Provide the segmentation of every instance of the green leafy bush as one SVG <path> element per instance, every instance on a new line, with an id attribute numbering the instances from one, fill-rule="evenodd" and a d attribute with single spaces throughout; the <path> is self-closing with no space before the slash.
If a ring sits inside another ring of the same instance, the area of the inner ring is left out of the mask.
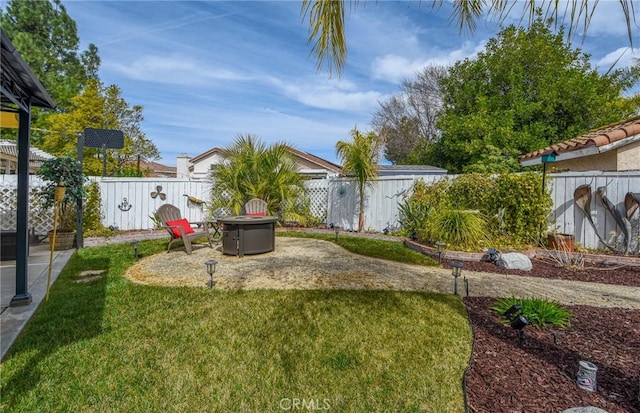
<path id="1" fill-rule="evenodd" d="M 453 234 L 449 236 L 434 234 L 433 231 L 442 232 L 438 228 L 444 218 L 438 211 L 453 210 L 478 210 L 480 217 L 484 217 L 485 224 L 482 229 L 483 235 L 493 247 L 517 247 L 529 244 L 538 237 L 539 232 L 546 227 L 546 220 L 551 211 L 552 202 L 549 189 L 541 190 L 542 178 L 538 172 L 519 173 L 507 173 L 496 175 L 475 173 L 446 178 L 431 184 L 418 181 L 414 184 L 411 196 L 404 200 L 399 207 L 403 229 L 409 232 L 415 231 L 422 240 L 433 240 L 458 239 L 457 235 Z M 457 226 L 455 222 L 461 216 L 448 216 L 449 225 Z M 453 243 L 452 247 L 469 247 L 476 241 L 467 241 L 465 245 Z M 468 238 L 480 240 L 479 234 L 471 234 Z"/>
<path id="2" fill-rule="evenodd" d="M 540 328 L 550 325 L 558 327 L 567 327 L 572 314 L 562 306 L 556 302 L 538 298 L 527 298 L 525 299 L 513 297 L 503 298 L 498 299 L 496 304 L 491 309 L 502 315 L 515 304 L 520 304 L 522 307 L 522 314 L 528 321 L 530 325 Z"/>

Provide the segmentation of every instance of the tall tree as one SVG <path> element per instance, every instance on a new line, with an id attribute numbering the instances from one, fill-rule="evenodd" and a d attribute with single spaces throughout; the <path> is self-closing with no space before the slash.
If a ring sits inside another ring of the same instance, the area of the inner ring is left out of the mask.
<path id="1" fill-rule="evenodd" d="M 82 92 L 72 98 L 69 106 L 69 110 L 63 113 L 54 113 L 45 120 L 46 138 L 41 145 L 43 149 L 57 156 L 75 156 L 76 152 L 77 136 L 87 128 L 119 129 L 123 132 L 125 140 L 124 149 L 107 149 L 107 170 L 112 174 L 119 170 L 127 163 L 136 162 L 139 156 L 144 160 L 154 160 L 159 158 L 159 152 L 156 146 L 145 137 L 140 125 L 144 119 L 142 113 L 143 107 L 136 105 L 131 107 L 121 95 L 120 88 L 114 85 L 106 87 L 96 79 L 88 81 Z M 102 171 L 102 149 L 84 147 L 84 172 L 90 175 L 100 175 Z"/>
<path id="2" fill-rule="evenodd" d="M 97 71 L 100 64 L 97 47 L 92 43 L 84 53 L 79 51 L 79 39 L 75 22 L 69 15 L 60 0 L 8 0 L 5 13 L 0 10 L 0 24 L 24 59 L 60 108 L 66 109 L 72 98 L 80 92 L 88 78 L 97 78 Z"/>
<path id="3" fill-rule="evenodd" d="M 245 203 L 253 198 L 258 198 L 267 202 L 267 209 L 270 214 L 283 214 L 292 207 L 294 203 L 304 196 L 304 185 L 291 154 L 290 148 L 287 144 L 281 143 L 266 145 L 254 135 L 238 135 L 232 145 L 225 149 L 225 162 L 218 165 L 212 170 L 212 177 L 215 182 L 212 197 L 211 206 L 212 210 L 222 207 L 235 214 L 240 214 Z"/>
<path id="4" fill-rule="evenodd" d="M 400 93 L 381 103 L 380 107 L 373 117 L 372 124 L 377 133 L 383 140 L 385 158 L 395 164 L 415 164 L 420 163 L 420 155 L 429 144 L 438 140 L 439 132 L 436 127 L 437 112 L 442 108 L 442 96 L 439 83 L 447 74 L 447 68 L 440 66 L 427 66 L 413 79 L 407 79 L 403 81 Z"/>
<path id="5" fill-rule="evenodd" d="M 372 180 L 377 176 L 377 169 L 379 153 L 379 140 L 377 135 L 373 132 L 364 134 L 355 128 L 351 132 L 351 141 L 338 141 L 336 145 L 337 154 L 343 164 L 342 169 L 344 174 L 355 177 L 358 183 L 359 203 L 359 211 L 358 232 L 362 232 L 365 225 L 364 213 L 365 203 L 365 189 L 372 184 Z"/>
<path id="6" fill-rule="evenodd" d="M 444 108 L 439 117 L 438 126 L 442 133 L 440 141 L 434 148 L 432 162 L 453 172 L 499 172 L 507 170 L 518 170 L 517 156 L 570 138 L 591 129 L 631 116 L 639 109 L 640 97 L 624 98 L 622 92 L 638 81 L 638 71 L 622 71 L 601 75 L 589 65 L 589 56 L 565 44 L 563 29 L 556 34 L 551 31 L 551 22 L 540 17 L 527 29 L 519 29 L 514 26 L 507 27 L 487 43 L 485 50 L 474 59 L 467 59 L 454 65 L 442 83 Z"/>
<path id="7" fill-rule="evenodd" d="M 576 31 L 587 32 L 591 19 L 596 12 L 600 0 L 572 0 L 567 2 L 555 0 L 528 1 L 524 2 L 516 0 L 457 0 L 453 2 L 452 20 L 456 21 L 460 30 L 474 31 L 478 21 L 485 12 L 487 17 L 502 22 L 522 6 L 522 19 L 531 23 L 535 20 L 535 11 L 537 7 L 547 11 L 546 17 L 551 17 L 558 21 L 561 15 L 570 15 L 569 30 L 569 37 Z M 347 43 L 345 35 L 345 6 L 346 0 L 303 0 L 301 10 L 303 17 L 309 20 L 309 34 L 308 43 L 313 44 L 311 52 L 316 58 L 318 71 L 326 66 L 330 74 L 335 70 L 339 75 L 343 71 L 347 56 Z M 633 25 L 636 18 L 634 0 L 618 0 L 619 4 L 625 17 L 629 40 L 632 42 Z M 445 0 L 431 0 L 432 9 L 440 8 Z M 354 7 L 358 4 L 358 0 L 349 0 L 350 7 Z"/>

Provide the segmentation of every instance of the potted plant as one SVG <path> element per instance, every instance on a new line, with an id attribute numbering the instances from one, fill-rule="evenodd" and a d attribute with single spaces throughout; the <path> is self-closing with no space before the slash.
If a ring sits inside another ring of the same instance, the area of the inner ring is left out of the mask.
<path id="1" fill-rule="evenodd" d="M 575 248 L 575 235 L 571 234 L 560 233 L 556 231 L 552 231 L 547 234 L 547 243 L 550 249 L 561 251 L 569 252 L 573 252 Z"/>
<path id="2" fill-rule="evenodd" d="M 59 198 L 59 211 L 56 232 L 56 239 L 54 250 L 72 249 L 75 232 L 75 216 L 74 212 L 78 201 L 86 197 L 86 193 L 83 185 L 86 178 L 81 172 L 78 162 L 70 156 L 47 159 L 36 174 L 47 182 L 36 194 L 44 211 L 49 211 L 53 207 Z M 50 242 L 52 242 L 52 231 L 50 231 Z M 58 198 L 55 197 L 58 192 Z"/>

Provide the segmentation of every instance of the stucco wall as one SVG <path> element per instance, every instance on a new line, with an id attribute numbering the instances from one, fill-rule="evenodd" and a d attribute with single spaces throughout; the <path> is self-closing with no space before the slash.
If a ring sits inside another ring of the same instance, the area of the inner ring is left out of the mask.
<path id="1" fill-rule="evenodd" d="M 617 159 L 616 150 L 612 150 L 605 153 L 567 160 L 555 162 L 547 165 L 550 171 L 566 171 L 566 170 L 578 172 L 589 171 L 617 171 Z"/>
<path id="2" fill-rule="evenodd" d="M 640 141 L 625 146 L 619 149 L 618 154 L 618 171 L 636 170 L 640 170 Z"/>

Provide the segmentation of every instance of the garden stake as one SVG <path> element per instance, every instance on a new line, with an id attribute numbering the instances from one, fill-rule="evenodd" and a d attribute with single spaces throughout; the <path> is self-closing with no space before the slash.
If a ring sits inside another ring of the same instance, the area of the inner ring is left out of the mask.
<path id="1" fill-rule="evenodd" d="M 53 263 L 53 257 L 55 245 L 57 226 L 60 204 L 64 198 L 65 192 L 64 183 L 60 182 L 55 190 L 54 199 L 54 213 L 53 230 L 53 234 L 50 247 L 50 255 L 47 286 L 46 292 L 45 301 L 48 301 L 51 279 Z"/>

